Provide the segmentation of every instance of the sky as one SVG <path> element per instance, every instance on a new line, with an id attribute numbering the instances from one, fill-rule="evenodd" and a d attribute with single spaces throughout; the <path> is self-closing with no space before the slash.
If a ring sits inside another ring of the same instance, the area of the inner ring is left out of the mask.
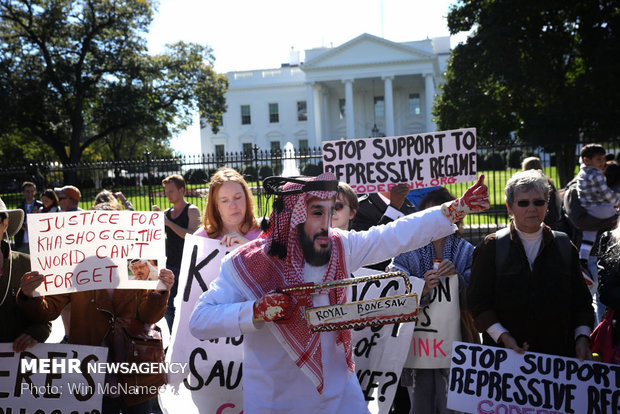
<path id="1" fill-rule="evenodd" d="M 316 0 L 312 1 L 280 0 L 161 0 L 147 38 L 149 51 L 154 54 L 162 52 L 165 44 L 181 41 L 205 44 L 212 48 L 215 59 L 215 71 L 222 73 L 232 71 L 275 68 L 288 61 L 291 48 L 301 52 L 302 62 L 304 50 L 319 47 L 336 47 L 364 33 L 368 33 L 395 42 L 413 41 L 449 35 L 446 18 L 452 0 Z M 176 152 L 184 154 L 200 154 L 200 134 L 197 115 L 193 125 L 172 139 L 171 143 Z M 451 38 L 452 47 L 465 39 L 467 34 L 459 34 Z"/>

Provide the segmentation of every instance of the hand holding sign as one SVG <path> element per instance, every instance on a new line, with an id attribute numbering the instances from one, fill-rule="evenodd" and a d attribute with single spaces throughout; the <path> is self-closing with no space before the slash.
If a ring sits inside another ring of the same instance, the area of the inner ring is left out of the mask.
<path id="1" fill-rule="evenodd" d="M 167 269 L 161 269 L 159 273 L 159 280 L 163 283 L 166 288 L 165 290 L 170 290 L 174 283 L 175 277 L 175 276 L 171 270 Z"/>
<path id="2" fill-rule="evenodd" d="M 442 213 L 451 221 L 455 223 L 462 220 L 466 214 L 481 212 L 488 209 L 490 205 L 488 197 L 488 187 L 484 183 L 484 174 L 481 174 L 476 183 L 467 189 L 463 196 L 451 202 L 444 203 L 441 208 Z"/>
<path id="3" fill-rule="evenodd" d="M 38 341 L 28 334 L 24 333 L 17 337 L 13 343 L 13 349 L 17 354 L 39 343 Z"/>
<path id="4" fill-rule="evenodd" d="M 519 354 L 523 354 L 529 350 L 529 344 L 526 342 L 524 342 L 522 347 L 519 346 L 513 336 L 509 332 L 505 332 L 500 335 L 499 340 L 505 347 L 513 350 Z"/>
<path id="5" fill-rule="evenodd" d="M 33 272 L 28 272 L 24 274 L 21 280 L 20 284 L 20 288 L 24 295 L 30 298 L 33 297 L 34 290 L 38 287 L 43 283 L 44 277 L 43 275 L 36 271 L 31 271 Z"/>

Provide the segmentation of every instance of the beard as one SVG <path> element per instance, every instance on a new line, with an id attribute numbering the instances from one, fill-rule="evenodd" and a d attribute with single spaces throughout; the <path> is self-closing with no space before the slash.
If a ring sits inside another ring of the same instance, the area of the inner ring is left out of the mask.
<path id="1" fill-rule="evenodd" d="M 331 255 L 331 247 L 324 250 L 316 250 L 314 247 L 314 240 L 318 237 L 327 237 L 328 233 L 327 231 L 316 234 L 312 239 L 307 235 L 303 228 L 303 223 L 299 225 L 298 230 L 299 238 L 304 258 L 309 265 L 318 267 L 325 265 L 329 262 Z"/>

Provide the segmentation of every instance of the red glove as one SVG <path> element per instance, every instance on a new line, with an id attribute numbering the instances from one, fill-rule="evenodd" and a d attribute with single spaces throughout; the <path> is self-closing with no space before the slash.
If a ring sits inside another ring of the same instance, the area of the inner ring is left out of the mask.
<path id="1" fill-rule="evenodd" d="M 280 319 L 285 318 L 293 307 L 293 298 L 288 295 L 280 293 L 269 293 L 253 303 L 253 317 L 257 320 L 263 320 L 269 322 Z"/>
<path id="2" fill-rule="evenodd" d="M 483 183 L 484 179 L 484 174 L 481 174 L 478 180 L 473 186 L 469 187 L 462 197 L 456 199 L 456 200 L 442 204 L 441 209 L 442 213 L 452 222 L 455 223 L 462 220 L 466 214 L 481 212 L 488 209 L 490 205 L 488 197 L 488 187 Z"/>

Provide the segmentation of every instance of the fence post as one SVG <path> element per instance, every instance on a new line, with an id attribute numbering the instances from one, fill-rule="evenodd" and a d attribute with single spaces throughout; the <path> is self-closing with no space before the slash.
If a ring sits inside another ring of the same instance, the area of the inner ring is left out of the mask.
<path id="1" fill-rule="evenodd" d="M 260 195 L 259 181 L 258 158 L 258 154 L 259 148 L 256 144 L 253 148 L 254 157 L 255 177 L 255 185 L 257 197 L 257 203 L 259 215 L 262 210 L 262 201 Z"/>
<path id="2" fill-rule="evenodd" d="M 153 205 L 155 204 L 152 196 L 151 187 L 151 166 L 150 151 L 147 150 L 145 153 L 147 174 L 147 190 L 148 194 L 149 204 L 147 207 L 147 211 L 150 211 Z"/>

